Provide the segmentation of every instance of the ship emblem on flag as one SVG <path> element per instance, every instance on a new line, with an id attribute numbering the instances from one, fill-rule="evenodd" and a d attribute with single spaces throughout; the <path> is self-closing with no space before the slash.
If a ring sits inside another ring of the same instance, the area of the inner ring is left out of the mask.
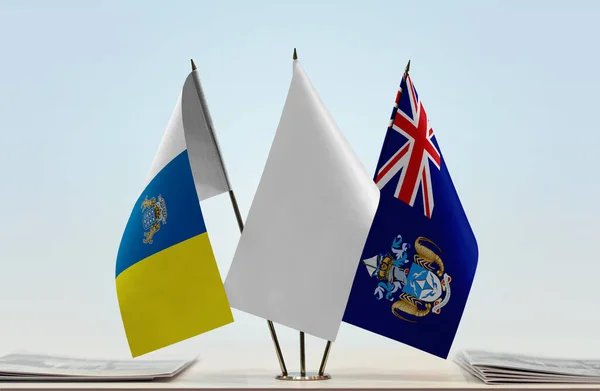
<path id="1" fill-rule="evenodd" d="M 363 261 L 371 277 L 376 279 L 377 283 L 374 293 L 377 300 L 385 299 L 393 302 L 391 306 L 392 313 L 400 319 L 411 322 L 416 322 L 412 319 L 423 317 L 431 313 L 440 314 L 441 310 L 448 302 L 450 298 L 450 284 L 451 278 L 444 270 L 444 264 L 439 254 L 441 250 L 434 242 L 424 237 L 418 237 L 414 244 L 414 253 L 412 259 L 407 255 L 411 246 L 407 243 L 403 243 L 402 236 L 398 235 L 394 240 L 388 252 L 379 254 Z M 407 318 L 408 314 L 412 318 Z"/>
<path id="2" fill-rule="evenodd" d="M 381 167 L 377 172 L 375 182 L 380 189 L 388 185 L 393 177 L 401 170 L 394 196 L 413 207 L 419 188 L 422 192 L 424 212 L 427 217 L 431 217 L 434 205 L 434 200 L 430 168 L 430 161 L 437 170 L 440 170 L 441 156 L 439 150 L 432 141 L 433 131 L 427 119 L 427 115 L 409 76 L 405 84 L 409 104 L 401 109 L 397 108 L 402 94 L 402 87 L 401 85 L 396 97 L 395 104 L 392 115 L 392 129 L 404 136 L 407 140 Z"/>

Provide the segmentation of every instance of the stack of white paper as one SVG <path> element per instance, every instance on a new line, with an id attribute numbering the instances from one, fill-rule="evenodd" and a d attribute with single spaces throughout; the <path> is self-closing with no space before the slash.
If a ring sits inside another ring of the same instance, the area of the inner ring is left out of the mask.
<path id="1" fill-rule="evenodd" d="M 526 383 L 600 383 L 600 360 L 583 360 L 551 358 L 502 353 L 496 353 L 477 350 L 469 350 L 460 353 L 455 359 L 458 365 L 487 384 Z"/>
<path id="2" fill-rule="evenodd" d="M 23 354 L 10 354 L 0 358 L 0 380 L 25 381 L 102 381 L 152 380 L 159 378 L 170 378 L 175 376 L 192 364 L 195 360 L 103 360 L 71 358 L 41 355 Z"/>

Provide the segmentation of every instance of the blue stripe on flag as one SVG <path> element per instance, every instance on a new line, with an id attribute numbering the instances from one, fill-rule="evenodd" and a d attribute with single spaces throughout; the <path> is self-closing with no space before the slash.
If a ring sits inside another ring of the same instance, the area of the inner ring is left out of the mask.
<path id="1" fill-rule="evenodd" d="M 169 162 L 152 180 L 144 190 L 136 202 L 124 232 L 117 257 L 116 266 L 116 276 L 129 267 L 142 260 L 169 247 L 207 231 L 195 187 L 187 152 L 187 149 Z M 156 201 L 155 205 L 159 205 L 159 196 L 163 199 L 166 211 L 164 222 L 160 220 L 162 210 L 151 207 L 142 210 L 142 203 L 147 199 Z M 158 222 L 159 228 L 152 236 L 152 243 L 144 243 L 146 233 L 151 232 Z"/>

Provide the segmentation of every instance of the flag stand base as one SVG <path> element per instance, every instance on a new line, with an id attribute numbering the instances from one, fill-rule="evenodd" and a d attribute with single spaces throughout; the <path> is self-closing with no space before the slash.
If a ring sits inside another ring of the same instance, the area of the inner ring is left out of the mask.
<path id="1" fill-rule="evenodd" d="M 286 375 L 281 375 L 275 376 L 277 380 L 300 381 L 326 380 L 331 379 L 331 376 L 328 374 L 319 375 L 318 373 L 307 373 L 304 375 L 298 372 L 294 373 L 289 373 Z"/>
<path id="2" fill-rule="evenodd" d="M 288 373 L 284 364 L 281 364 L 282 373 L 274 378 L 278 380 L 295 381 L 318 381 L 331 379 L 331 376 L 325 372 L 325 367 L 329 353 L 331 342 L 328 341 L 318 373 L 312 372 L 307 373 L 305 369 L 306 368 L 305 357 L 305 337 L 304 332 L 300 332 L 300 372 L 296 372 Z"/>

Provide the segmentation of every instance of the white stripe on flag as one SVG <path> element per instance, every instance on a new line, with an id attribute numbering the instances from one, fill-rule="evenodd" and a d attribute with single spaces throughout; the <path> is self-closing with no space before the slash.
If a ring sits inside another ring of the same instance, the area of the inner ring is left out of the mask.
<path id="1" fill-rule="evenodd" d="M 179 97 L 146 180 L 146 185 L 174 158 L 187 149 L 198 197 L 200 201 L 204 200 L 230 190 L 228 183 L 224 166 L 219 155 L 216 137 L 211 133 L 208 123 L 211 115 L 202 107 L 193 78 L 195 72 L 191 72 L 186 79 L 181 93 Z"/>

